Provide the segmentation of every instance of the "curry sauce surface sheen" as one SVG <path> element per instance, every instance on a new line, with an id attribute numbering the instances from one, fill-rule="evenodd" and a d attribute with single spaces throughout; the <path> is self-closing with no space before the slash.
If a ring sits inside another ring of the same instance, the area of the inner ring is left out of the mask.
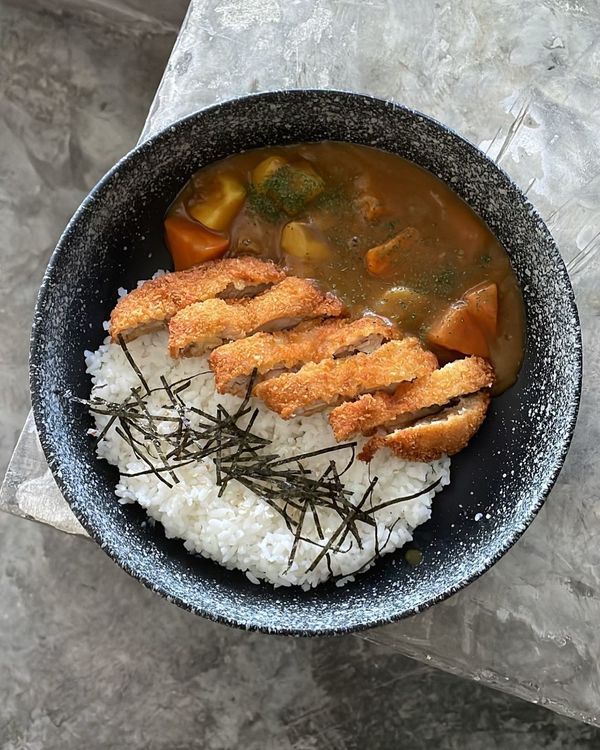
<path id="1" fill-rule="evenodd" d="M 490 357 L 497 375 L 496 393 L 502 392 L 516 380 L 522 361 L 524 342 L 524 309 L 522 295 L 506 252 L 482 220 L 455 193 L 431 173 L 401 157 L 373 148 L 334 141 L 259 149 L 231 156 L 197 172 L 178 196 L 168 214 L 189 217 L 192 210 L 210 195 L 216 178 L 229 175 L 247 188 L 246 198 L 229 226 L 229 255 L 253 255 L 283 264 L 293 274 L 316 279 L 324 288 L 337 294 L 357 317 L 368 310 L 382 315 L 397 323 L 402 331 L 426 338 L 432 324 L 470 289 L 486 282 L 496 283 L 498 291 L 497 329 L 489 341 Z M 275 204 L 253 187 L 252 173 L 270 157 L 278 157 L 283 164 L 298 165 L 306 177 L 305 184 L 282 183 L 286 170 L 280 171 L 279 187 L 275 178 L 270 179 L 279 196 Z M 386 246 L 393 238 L 391 261 L 375 273 L 369 270 L 367 251 Z M 306 251 L 298 253 L 294 238 L 299 232 L 309 239 Z M 457 354 L 431 346 L 442 361 L 452 359 Z"/>

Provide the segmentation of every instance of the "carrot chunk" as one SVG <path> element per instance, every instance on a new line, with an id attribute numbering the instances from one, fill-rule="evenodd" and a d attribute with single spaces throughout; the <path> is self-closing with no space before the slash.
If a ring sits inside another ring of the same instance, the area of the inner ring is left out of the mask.
<path id="1" fill-rule="evenodd" d="M 179 216 L 170 216 L 165 219 L 164 223 L 166 242 L 172 256 L 176 271 L 184 270 L 208 260 L 219 258 L 226 252 L 229 246 L 229 241 L 228 237 L 211 232 L 198 223 L 193 222 Z"/>
<path id="2" fill-rule="evenodd" d="M 474 320 L 478 322 L 482 330 L 490 337 L 495 337 L 497 329 L 498 305 L 498 294 L 497 285 L 492 282 L 484 282 L 469 290 L 464 294 L 463 298 L 466 302 L 468 311 Z"/>
<path id="3" fill-rule="evenodd" d="M 486 358 L 490 355 L 488 344 L 485 336 L 477 321 L 472 316 L 465 302 L 461 302 L 450 307 L 432 326 L 427 335 L 428 340 L 431 344 L 468 355 L 474 355 Z"/>
<path id="4" fill-rule="evenodd" d="M 417 229 L 408 226 L 392 239 L 368 250 L 365 256 L 365 263 L 369 273 L 375 276 L 386 276 L 401 269 L 407 255 L 413 252 L 419 252 L 422 247 L 421 236 Z"/>

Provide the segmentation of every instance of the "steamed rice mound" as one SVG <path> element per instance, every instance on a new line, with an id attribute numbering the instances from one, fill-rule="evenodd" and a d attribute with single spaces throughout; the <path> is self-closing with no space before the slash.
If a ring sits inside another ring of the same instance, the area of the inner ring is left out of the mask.
<path id="1" fill-rule="evenodd" d="M 253 582 L 268 581 L 277 586 L 299 585 L 308 589 L 334 575 L 343 582 L 369 564 L 375 555 L 376 541 L 373 527 L 357 521 L 363 545 L 361 550 L 351 535 L 347 536 L 341 551 L 330 553 L 330 570 L 324 558 L 312 572 L 306 572 L 319 553 L 320 547 L 300 540 L 292 566 L 287 570 L 293 538 L 282 517 L 261 498 L 235 481 L 229 483 L 222 497 L 218 496 L 213 460 L 209 457 L 177 469 L 179 483 L 169 488 L 152 474 L 135 477 L 121 476 L 115 492 L 122 503 L 136 502 L 145 508 L 150 517 L 162 523 L 167 536 L 182 539 L 187 550 L 212 559 L 228 568 L 239 568 Z M 449 458 L 427 464 L 405 462 L 380 451 L 369 466 L 356 460 L 343 477 L 346 487 L 352 491 L 352 502 L 359 502 L 374 476 L 379 478 L 371 502 L 375 504 L 397 497 L 417 493 L 439 479 L 440 483 L 435 489 L 413 500 L 396 504 L 375 513 L 380 554 L 389 553 L 410 541 L 414 528 L 430 519 L 432 498 L 449 480 Z M 167 354 L 167 332 L 161 331 L 135 339 L 128 348 L 151 388 L 160 386 L 160 374 L 172 382 L 203 372 L 208 373 L 193 379 L 182 395 L 187 403 L 214 414 L 220 402 L 229 411 L 237 409 L 239 398 L 218 395 L 205 357 L 173 360 Z M 324 413 L 285 421 L 253 399 L 251 405 L 261 410 L 252 431 L 272 441 L 274 450 L 285 457 L 333 445 L 335 441 Z M 95 352 L 86 352 L 87 370 L 93 380 L 92 394 L 116 402 L 123 401 L 139 383 L 121 348 L 108 340 Z M 148 467 L 134 455 L 130 445 L 110 429 L 98 446 L 98 455 L 117 467 L 121 473 L 134 473 Z M 323 471 L 333 457 L 341 471 L 350 457 L 349 450 L 308 459 L 305 463 L 317 474 Z M 326 540 L 338 528 L 341 518 L 333 511 L 319 510 L 319 517 Z M 148 396 L 149 411 L 159 414 L 166 397 L 160 392 Z M 306 518 L 303 535 L 316 540 L 317 534 L 312 519 Z M 102 429 L 109 417 L 94 414 L 97 430 Z M 364 442 L 359 439 L 358 452 Z"/>

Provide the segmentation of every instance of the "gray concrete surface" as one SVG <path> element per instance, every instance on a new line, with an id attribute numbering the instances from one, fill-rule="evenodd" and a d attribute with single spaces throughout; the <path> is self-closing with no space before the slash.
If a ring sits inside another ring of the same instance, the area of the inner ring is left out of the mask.
<path id="1" fill-rule="evenodd" d="M 4 474 L 6 464 L 28 411 L 27 378 L 28 340 L 33 302 L 49 256 L 68 218 L 92 185 L 115 160 L 135 144 L 176 35 L 176 24 L 169 26 L 130 14 L 115 16 L 100 3 L 94 12 L 90 0 L 80 15 L 74 13 L 72 1 L 66 3 L 52 13 L 29 8 L 28 2 L 0 3 L 0 225 L 2 229 L 2 251 L 0 257 L 0 313 L 3 337 L 8 336 L 11 345 L 0 348 L 0 412 L 3 418 L 0 433 L 0 477 Z M 188 2 L 178 0 L 170 4 L 179 8 L 180 19 Z"/>
<path id="2" fill-rule="evenodd" d="M 572 748 L 576 750 L 600 747 L 600 731 L 416 663 L 362 638 L 302 641 L 249 634 L 203 623 L 152 595 L 118 569 L 91 543 L 0 513 L 0 750 L 95 748 L 199 748 L 326 749 L 429 747 L 493 750 Z M 85 2 L 80 14 L 73 2 L 64 3 L 66 10 L 41 11 L 42 4 L 0 2 L 0 225 L 4 242 L 0 250 L 0 407 L 4 419 L 0 431 L 0 474 L 28 407 L 26 367 L 28 329 L 34 297 L 50 250 L 67 218 L 103 170 L 136 141 L 174 37 L 174 16 L 153 23 L 148 13 L 160 5 L 132 3 L 115 11 L 116 2 Z"/>

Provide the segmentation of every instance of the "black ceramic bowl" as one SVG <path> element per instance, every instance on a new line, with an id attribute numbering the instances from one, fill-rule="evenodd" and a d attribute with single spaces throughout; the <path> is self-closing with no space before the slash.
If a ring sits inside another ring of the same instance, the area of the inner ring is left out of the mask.
<path id="1" fill-rule="evenodd" d="M 562 259 L 543 222 L 510 179 L 475 147 L 427 116 L 387 102 L 348 93 L 321 91 L 289 91 L 252 96 L 221 104 L 183 119 L 128 154 L 98 184 L 73 217 L 52 256 L 37 302 L 31 354 L 31 387 L 36 423 L 49 465 L 72 510 L 89 533 L 118 564 L 150 588 L 191 611 L 228 624 L 271 632 L 303 635 L 342 633 L 396 620 L 446 598 L 487 570 L 521 535 L 547 496 L 564 460 L 576 420 L 581 380 L 581 337 L 573 294 Z M 382 558 L 373 569 L 342 589 L 326 584 L 310 592 L 253 585 L 240 573 L 185 553 L 182 543 L 165 538 L 159 525 L 144 524 L 144 512 L 135 505 L 119 505 L 114 494 L 117 470 L 95 457 L 95 443 L 85 434 L 92 420 L 65 397 L 68 392 L 86 398 L 90 389 L 82 351 L 97 348 L 103 339 L 102 321 L 108 318 L 119 286 L 130 287 L 159 268 L 171 267 L 162 238 L 162 216 L 175 195 L 194 170 L 237 151 L 261 146 L 327 139 L 349 141 L 381 148 L 412 160 L 447 182 L 487 223 L 508 251 L 524 292 L 527 320 L 527 349 L 523 368 L 517 384 L 493 403 L 489 417 L 470 446 L 452 461 L 452 484 L 435 499 L 432 519 L 416 531 L 415 542 L 425 552 L 421 565 L 410 568 L 401 552 Z"/>

